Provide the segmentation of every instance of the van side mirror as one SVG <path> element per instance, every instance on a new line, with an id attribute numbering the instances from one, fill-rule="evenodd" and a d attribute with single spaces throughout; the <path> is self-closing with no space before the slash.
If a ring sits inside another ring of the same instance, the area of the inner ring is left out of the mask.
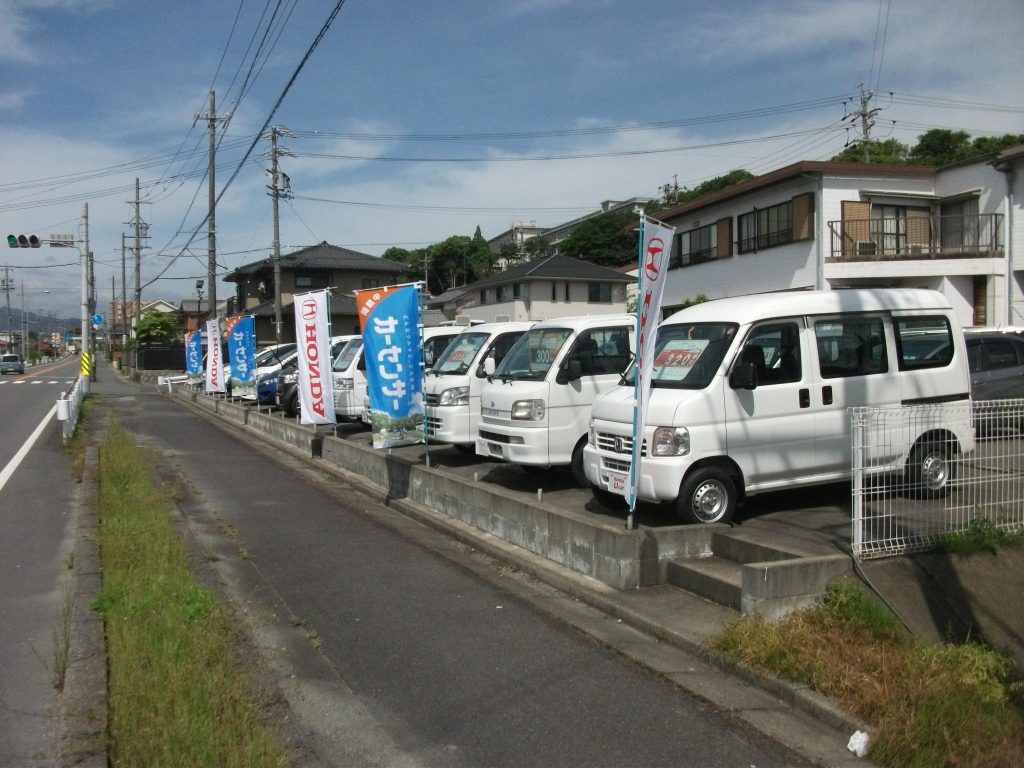
<path id="1" fill-rule="evenodd" d="M 483 371 L 486 376 L 491 376 L 494 374 L 496 367 L 495 362 L 493 357 L 488 357 L 483 360 L 482 367 Z"/>
<path id="2" fill-rule="evenodd" d="M 734 389 L 743 389 L 752 390 L 757 387 L 757 371 L 754 362 L 739 362 L 733 369 L 730 375 L 730 386 Z"/>
<path id="3" fill-rule="evenodd" d="M 582 376 L 582 364 L 579 359 L 569 358 L 560 368 L 556 378 L 556 383 L 561 384 L 566 384 L 572 381 L 579 380 Z"/>
<path id="4" fill-rule="evenodd" d="M 494 361 L 494 355 L 488 355 L 476 366 L 475 375 L 478 378 L 483 378 L 490 375 L 485 371 L 489 360 L 493 370 L 496 367 Z"/>

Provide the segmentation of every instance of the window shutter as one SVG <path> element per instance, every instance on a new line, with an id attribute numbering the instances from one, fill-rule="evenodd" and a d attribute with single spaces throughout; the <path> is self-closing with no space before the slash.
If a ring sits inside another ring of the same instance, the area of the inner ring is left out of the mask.
<path id="1" fill-rule="evenodd" d="M 813 193 L 806 193 L 793 198 L 792 202 L 793 222 L 793 241 L 813 239 L 813 231 L 814 197 Z"/>
<path id="2" fill-rule="evenodd" d="M 732 256 L 732 218 L 728 217 L 719 220 L 716 224 L 717 228 L 717 258 L 727 258 Z"/>

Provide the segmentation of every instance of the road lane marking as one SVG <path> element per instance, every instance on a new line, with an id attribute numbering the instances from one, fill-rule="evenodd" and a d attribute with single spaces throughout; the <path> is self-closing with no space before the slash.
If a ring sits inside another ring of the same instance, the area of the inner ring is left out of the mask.
<path id="1" fill-rule="evenodd" d="M 47 414 L 26 441 L 3 469 L 0 473 L 0 492 L 8 481 L 40 436 L 45 428 L 56 413 L 57 407 L 56 402 Z"/>

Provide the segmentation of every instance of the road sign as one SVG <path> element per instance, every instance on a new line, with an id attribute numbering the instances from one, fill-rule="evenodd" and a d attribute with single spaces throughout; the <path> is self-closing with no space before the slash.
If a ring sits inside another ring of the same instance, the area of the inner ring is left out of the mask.
<path id="1" fill-rule="evenodd" d="M 103 314 L 94 314 L 92 317 L 92 323 L 95 329 L 103 324 Z"/>

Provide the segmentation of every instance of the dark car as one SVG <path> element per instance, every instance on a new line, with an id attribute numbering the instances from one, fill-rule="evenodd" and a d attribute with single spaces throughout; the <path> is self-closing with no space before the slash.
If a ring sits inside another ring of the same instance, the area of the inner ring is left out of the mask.
<path id="1" fill-rule="evenodd" d="M 1014 331 L 969 331 L 965 333 L 971 381 L 971 392 L 973 400 L 986 400 L 1024 398 L 1024 334 Z"/>
<path id="2" fill-rule="evenodd" d="M 290 416 L 298 416 L 299 409 L 297 379 L 298 375 L 298 362 L 297 358 L 278 371 L 276 390 L 277 406 L 282 409 Z"/>

